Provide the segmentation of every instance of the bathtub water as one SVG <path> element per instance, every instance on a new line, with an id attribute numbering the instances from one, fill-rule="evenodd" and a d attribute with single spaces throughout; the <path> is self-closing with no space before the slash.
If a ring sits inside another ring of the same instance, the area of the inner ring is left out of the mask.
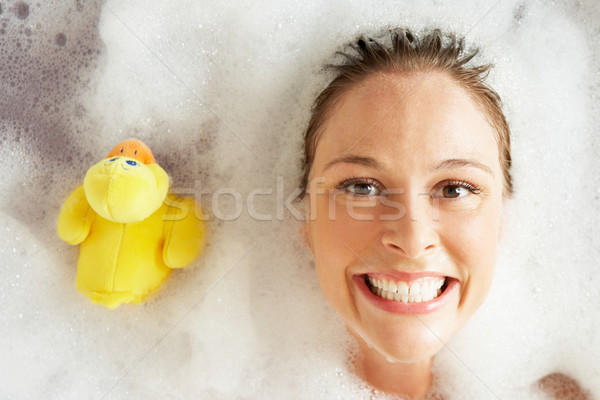
<path id="1" fill-rule="evenodd" d="M 464 34 L 498 65 L 490 77 L 503 98 L 513 133 L 515 197 L 507 206 L 496 279 L 487 302 L 457 337 L 435 358 L 436 387 L 453 399 L 542 399 L 530 384 L 548 372 L 561 371 L 578 379 L 594 396 L 600 396 L 599 249 L 600 164 L 598 160 L 600 9 L 592 0 L 545 3 L 534 1 L 403 2 L 336 1 L 303 3 L 268 1 L 252 7 L 244 2 L 136 1 L 70 2 L 1 1 L 0 19 L 0 164 L 2 168 L 0 208 L 0 254 L 3 278 L 0 282 L 0 398 L 79 398 L 102 399 L 149 398 L 298 398 L 382 398 L 354 376 L 348 360 L 355 349 L 341 322 L 320 294 L 311 259 L 299 238 L 301 206 L 287 201 L 298 186 L 302 136 L 312 100 L 330 76 L 319 71 L 338 47 L 359 33 L 387 26 L 438 26 Z M 199 195 L 208 216 L 208 244 L 202 256 L 189 268 L 173 272 L 158 294 L 141 306 L 121 306 L 113 312 L 92 304 L 74 289 L 77 249 L 60 241 L 54 230 L 62 202 L 82 180 L 86 169 L 124 138 L 138 136 L 153 148 L 157 161 L 171 174 L 174 191 Z"/>

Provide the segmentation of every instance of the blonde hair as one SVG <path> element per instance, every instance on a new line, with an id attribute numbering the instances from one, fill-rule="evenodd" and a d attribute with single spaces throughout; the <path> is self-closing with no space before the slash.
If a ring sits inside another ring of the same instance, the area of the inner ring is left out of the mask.
<path id="1" fill-rule="evenodd" d="M 505 196 L 510 197 L 514 191 L 510 171 L 511 163 L 510 130 L 503 112 L 501 99 L 495 91 L 484 82 L 493 65 L 466 66 L 478 52 L 478 48 L 466 53 L 463 38 L 458 39 L 452 34 L 442 34 L 440 30 L 434 30 L 420 38 L 408 29 L 399 28 L 388 32 L 391 43 L 385 41 L 386 37 L 376 38 L 362 36 L 353 44 L 348 45 L 346 50 L 337 52 L 345 58 L 345 62 L 338 64 L 331 64 L 326 67 L 333 70 L 338 74 L 317 97 L 313 105 L 311 118 L 304 137 L 303 177 L 301 184 L 302 191 L 299 197 L 304 198 L 317 146 L 332 107 L 342 94 L 375 73 L 392 71 L 397 72 L 440 71 L 445 73 L 470 93 L 472 97 L 481 107 L 490 124 L 495 130 L 499 153 L 500 163 L 504 175 L 503 192 Z"/>

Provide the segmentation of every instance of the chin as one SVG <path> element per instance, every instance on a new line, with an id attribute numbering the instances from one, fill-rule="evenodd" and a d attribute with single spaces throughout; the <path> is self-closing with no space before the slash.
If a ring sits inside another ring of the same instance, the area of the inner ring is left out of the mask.
<path id="1" fill-rule="evenodd" d="M 359 339 L 363 341 L 367 349 L 378 352 L 390 362 L 399 363 L 414 363 L 429 360 L 443 348 L 448 339 L 452 336 L 454 329 L 445 328 L 441 326 L 431 326 L 419 316 L 406 316 L 407 321 L 402 324 L 394 324 L 397 326 L 372 327 L 372 329 L 365 329 L 365 331 L 356 335 Z"/>

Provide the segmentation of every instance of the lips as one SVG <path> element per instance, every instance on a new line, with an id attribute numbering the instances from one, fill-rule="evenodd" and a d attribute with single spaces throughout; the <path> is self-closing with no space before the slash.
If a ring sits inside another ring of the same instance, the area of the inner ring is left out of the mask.
<path id="1" fill-rule="evenodd" d="M 446 304 L 458 290 L 460 286 L 458 280 L 447 276 L 432 274 L 410 274 L 394 272 L 392 273 L 372 273 L 355 275 L 353 280 L 367 300 L 377 307 L 386 311 L 403 314 L 418 314 L 432 312 Z"/>

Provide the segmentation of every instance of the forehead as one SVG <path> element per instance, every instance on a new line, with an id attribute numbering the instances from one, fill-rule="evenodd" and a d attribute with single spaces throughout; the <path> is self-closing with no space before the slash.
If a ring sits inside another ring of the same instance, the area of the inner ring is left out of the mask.
<path id="1" fill-rule="evenodd" d="M 443 73 L 437 72 L 422 73 L 379 73 L 368 78 L 345 92 L 331 111 L 315 153 L 315 167 L 331 158 L 339 157 L 349 154 L 357 154 L 375 157 L 384 162 L 395 163 L 400 156 L 405 161 L 419 159 L 421 164 L 432 163 L 442 158 L 468 158 L 483 159 L 488 163 L 498 163 L 498 151 L 493 129 L 488 122 L 480 107 L 471 97 L 467 91 Z"/>

